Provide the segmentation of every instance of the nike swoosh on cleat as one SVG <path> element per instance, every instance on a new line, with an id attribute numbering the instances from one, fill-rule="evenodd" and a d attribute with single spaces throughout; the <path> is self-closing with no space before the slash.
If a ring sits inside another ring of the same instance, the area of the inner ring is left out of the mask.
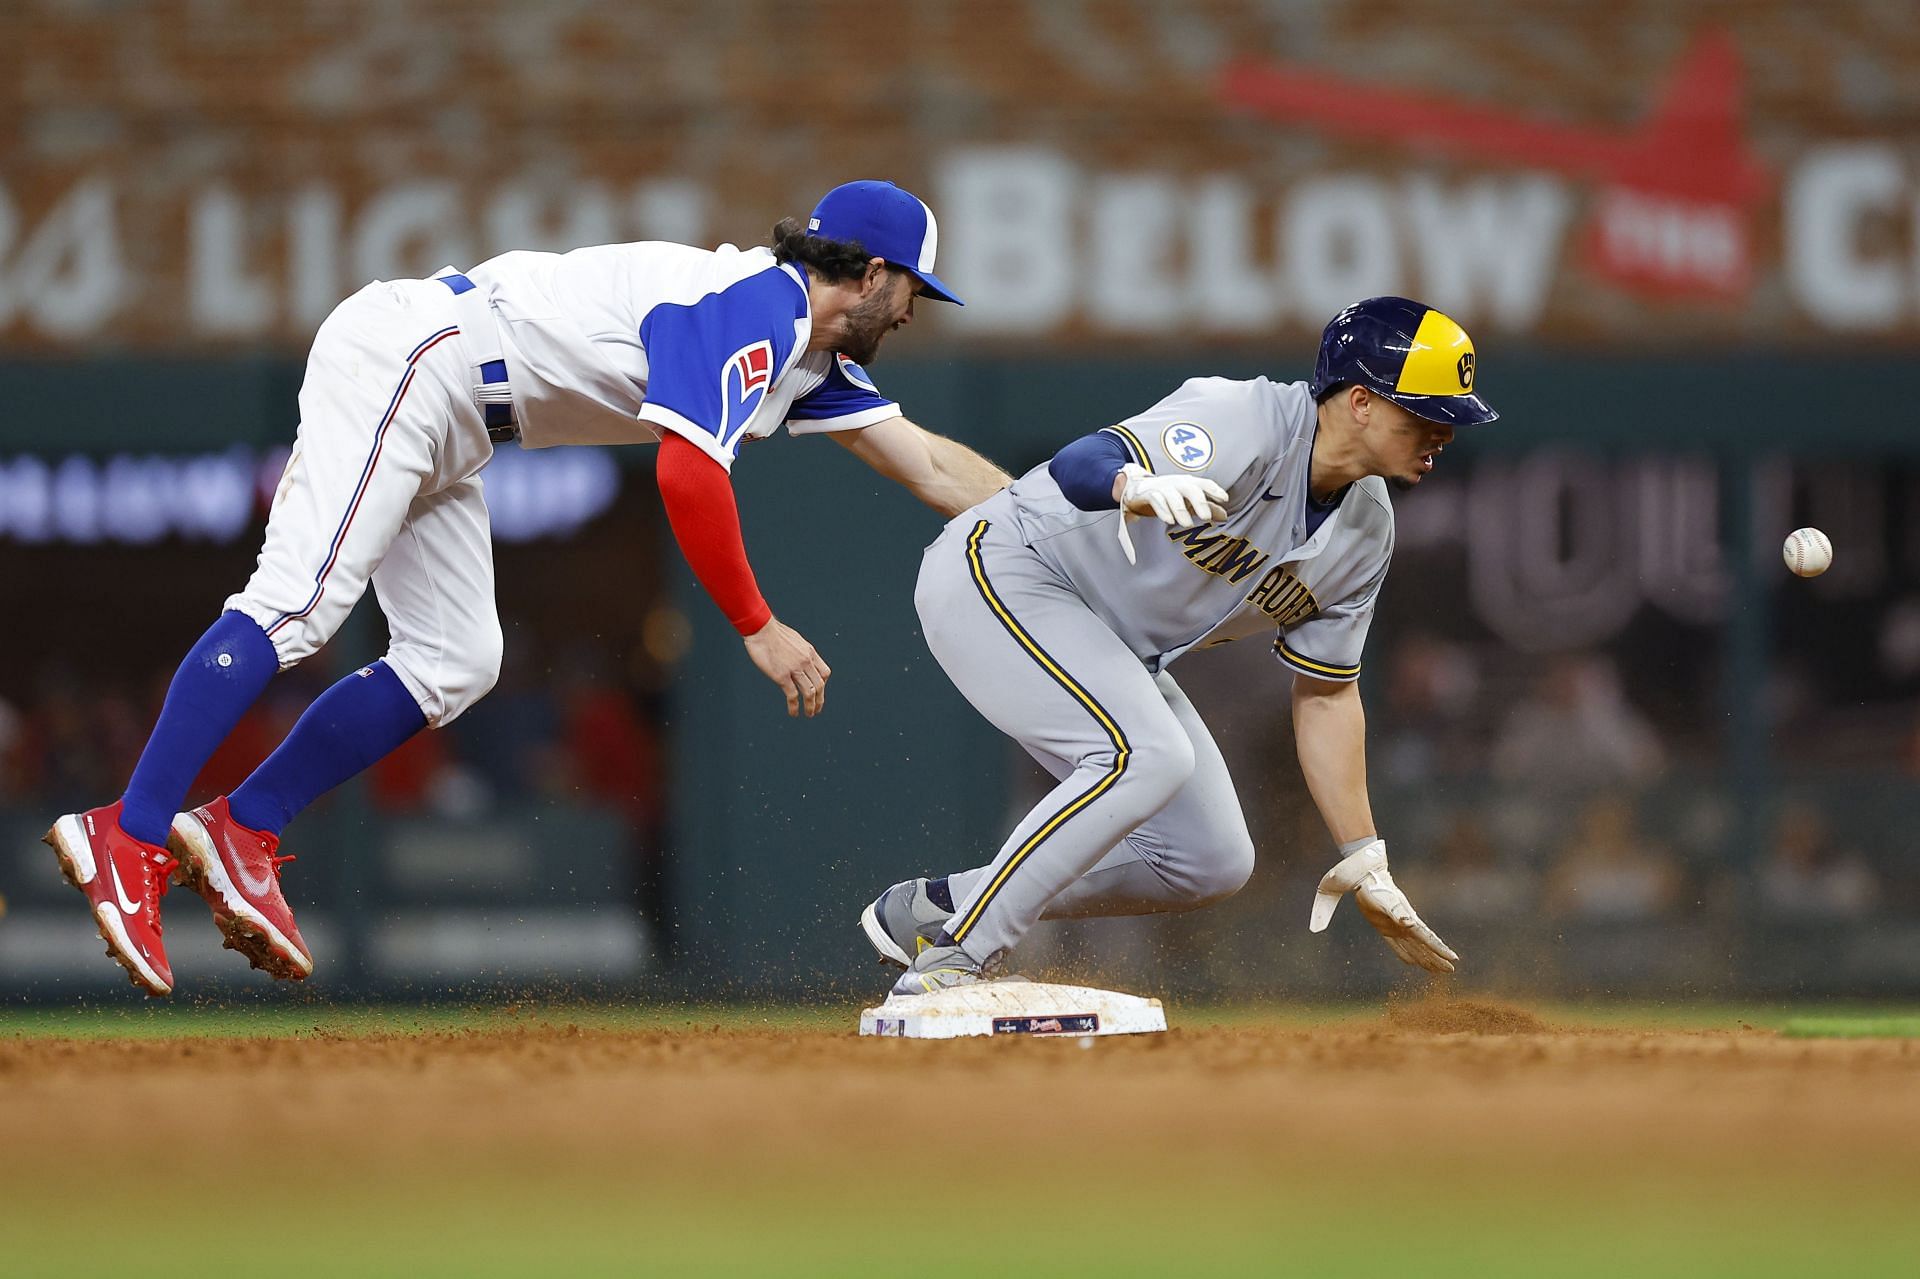
<path id="1" fill-rule="evenodd" d="M 270 869 L 259 881 L 254 878 L 236 852 L 232 866 L 234 877 L 244 889 L 254 896 L 264 896 L 271 892 L 274 887 L 274 877 Z"/>
<path id="2" fill-rule="evenodd" d="M 130 899 L 125 892 L 122 882 L 118 874 L 116 862 L 110 851 L 104 856 L 109 868 L 112 883 L 121 911 L 128 917 L 136 916 L 140 910 L 139 903 Z"/>

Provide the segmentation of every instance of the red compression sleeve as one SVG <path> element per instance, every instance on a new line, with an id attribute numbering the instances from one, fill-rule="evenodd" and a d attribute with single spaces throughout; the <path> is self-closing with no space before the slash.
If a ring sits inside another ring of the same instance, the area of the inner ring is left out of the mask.
<path id="1" fill-rule="evenodd" d="M 736 501 L 727 470 L 689 441 L 671 431 L 665 432 L 658 451 L 657 480 L 670 527 L 695 576 L 741 634 L 750 635 L 763 628 L 773 615 L 759 590 L 746 555 Z"/>

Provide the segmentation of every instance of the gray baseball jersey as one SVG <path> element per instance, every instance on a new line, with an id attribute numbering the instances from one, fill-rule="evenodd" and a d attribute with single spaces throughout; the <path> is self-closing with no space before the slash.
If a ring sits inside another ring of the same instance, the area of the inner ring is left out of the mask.
<path id="1" fill-rule="evenodd" d="M 1151 670 L 1160 670 L 1187 651 L 1277 630 L 1275 654 L 1292 670 L 1335 682 L 1356 679 L 1378 592 L 1387 572 L 1394 540 L 1393 513 L 1381 478 L 1360 479 L 1312 535 L 1308 536 L 1306 498 L 1317 414 L 1305 383 L 1194 378 L 1150 409 L 1106 430 L 1120 439 L 1132 460 L 1156 475 L 1186 473 L 1211 478 L 1230 494 L 1227 519 L 1184 530 L 1135 517 L 1130 531 L 1139 562 L 1128 563 L 1118 541 L 1119 511 L 1085 512 L 1067 500 L 1044 465 L 1022 476 L 1010 489 L 1012 512 L 1026 541 Z"/>
<path id="2" fill-rule="evenodd" d="M 924 557 L 915 600 L 928 646 L 955 685 L 982 714 L 1044 762 L 1060 784 L 1019 823 L 989 864 L 947 877 L 955 909 L 945 928 L 955 943 L 980 962 L 1012 948 L 1041 916 L 1107 915 L 1193 908 L 1234 892 L 1251 872 L 1253 850 L 1224 759 L 1165 667 L 1187 650 L 1278 630 L 1274 651 L 1294 671 L 1337 682 L 1353 680 L 1393 543 L 1393 518 L 1381 479 L 1361 479 L 1309 537 L 1306 502 L 1317 414 L 1305 384 L 1195 378 L 1149 410 L 1108 429 L 1135 462 L 1157 474 L 1186 473 L 1212 478 L 1230 494 L 1226 519 L 1182 531 L 1147 517 L 1130 524 L 1138 562 L 1129 564 L 1118 541 L 1119 511 L 1083 511 L 1068 501 L 1044 465 L 951 522 Z"/>

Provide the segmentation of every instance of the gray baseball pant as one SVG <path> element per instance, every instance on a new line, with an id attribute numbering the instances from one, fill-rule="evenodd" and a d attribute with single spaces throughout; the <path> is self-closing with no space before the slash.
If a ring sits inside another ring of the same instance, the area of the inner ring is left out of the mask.
<path id="1" fill-rule="evenodd" d="M 1191 909 L 1222 899 L 1245 885 L 1253 866 L 1253 846 L 1225 761 L 1197 712 L 1169 674 L 1152 674 L 1065 580 L 1023 543 L 1009 520 L 956 520 L 925 553 L 915 601 L 929 648 L 960 692 L 992 723 L 1019 742 L 1060 780 L 1017 826 L 989 865 L 948 876 L 956 911 L 947 930 L 968 954 L 982 963 L 1014 947 L 1038 919 L 1140 914 Z"/>

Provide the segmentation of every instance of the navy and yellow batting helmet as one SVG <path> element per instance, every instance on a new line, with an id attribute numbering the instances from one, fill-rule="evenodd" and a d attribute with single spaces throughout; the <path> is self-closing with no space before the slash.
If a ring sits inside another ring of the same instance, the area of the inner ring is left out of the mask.
<path id="1" fill-rule="evenodd" d="M 1491 422 L 1499 416 L 1475 391 L 1475 349 L 1465 330 L 1449 316 L 1422 303 L 1401 297 L 1381 296 L 1354 303 L 1337 314 L 1324 329 L 1310 390 L 1316 402 L 1324 401 L 1336 387 L 1354 382 L 1428 420 L 1460 425 Z"/>

